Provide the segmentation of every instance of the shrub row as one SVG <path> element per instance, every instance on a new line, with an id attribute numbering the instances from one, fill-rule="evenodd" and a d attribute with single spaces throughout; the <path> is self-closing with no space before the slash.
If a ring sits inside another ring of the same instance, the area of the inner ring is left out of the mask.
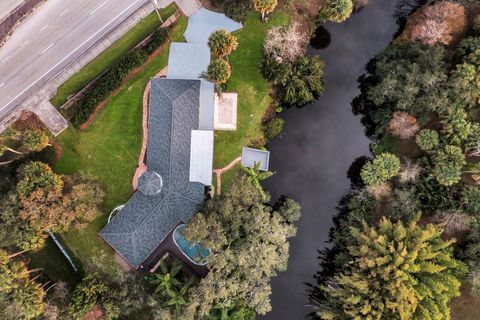
<path id="1" fill-rule="evenodd" d="M 113 66 L 97 79 L 90 90 L 86 93 L 84 98 L 74 106 L 74 112 L 71 121 L 73 125 L 77 127 L 84 123 L 94 111 L 97 105 L 102 101 L 107 98 L 109 94 L 119 87 L 130 72 L 141 65 L 146 61 L 148 56 L 164 43 L 167 38 L 167 31 L 165 28 L 155 31 L 149 42 L 143 47 L 132 50 L 112 65 Z"/>

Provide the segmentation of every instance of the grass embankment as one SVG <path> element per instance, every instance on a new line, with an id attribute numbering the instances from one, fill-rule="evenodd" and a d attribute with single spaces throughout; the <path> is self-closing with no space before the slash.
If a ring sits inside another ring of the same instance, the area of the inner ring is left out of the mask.
<path id="1" fill-rule="evenodd" d="M 56 94 L 51 101 L 54 106 L 59 107 L 67 101 L 68 97 L 77 93 L 89 83 L 114 64 L 113 63 L 132 49 L 161 25 L 157 14 L 153 12 L 141 21 L 92 61 L 61 85 L 58 89 Z M 160 11 L 161 17 L 165 19 L 171 16 L 178 9 L 173 3 Z"/>
<path id="2" fill-rule="evenodd" d="M 229 81 L 227 92 L 238 92 L 237 131 L 215 131 L 215 144 L 214 167 L 221 168 L 225 166 L 241 154 L 242 147 L 262 136 L 261 120 L 266 110 L 272 102 L 269 92 L 271 88 L 269 82 L 264 79 L 259 69 L 259 65 L 262 60 L 263 50 L 263 43 L 266 31 L 269 27 L 287 24 L 289 20 L 288 14 L 278 12 L 271 15 L 268 23 L 262 23 L 259 14 L 252 13 L 245 22 L 244 28 L 234 33 L 238 39 L 239 47 L 229 58 L 232 68 L 232 76 Z M 228 185 L 239 166 L 222 175 L 222 190 Z"/>
<path id="3" fill-rule="evenodd" d="M 142 129 L 142 100 L 144 89 L 150 78 L 156 74 L 168 64 L 168 46 L 163 51 L 148 62 L 139 73 L 123 86 L 117 94 L 109 98 L 106 106 L 97 115 L 94 121 L 86 131 L 82 132 L 70 127 L 58 137 L 58 142 L 62 145 L 64 153 L 62 157 L 55 166 L 56 172 L 66 174 L 78 172 L 88 177 L 98 180 L 106 193 L 103 215 L 90 224 L 83 232 L 73 231 L 63 235 L 63 239 L 71 251 L 85 264 L 91 263 L 95 260 L 100 261 L 107 267 L 113 267 L 111 256 L 111 250 L 98 236 L 98 232 L 105 224 L 109 213 L 114 207 L 127 201 L 132 194 L 132 179 L 137 163 L 140 150 Z M 174 41 L 183 41 L 183 36 L 187 23 L 187 19 L 183 17 L 178 20 L 171 33 Z"/>

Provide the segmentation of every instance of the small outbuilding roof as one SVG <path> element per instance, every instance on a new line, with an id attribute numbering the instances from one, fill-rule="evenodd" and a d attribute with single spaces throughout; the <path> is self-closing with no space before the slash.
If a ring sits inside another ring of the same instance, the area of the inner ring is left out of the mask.
<path id="1" fill-rule="evenodd" d="M 260 165 L 259 170 L 266 171 L 268 171 L 269 165 L 269 160 L 270 152 L 268 151 L 260 150 L 247 147 L 243 147 L 242 152 L 242 157 L 241 161 L 242 165 L 246 167 L 252 168 L 254 167 L 256 163 L 260 163 Z"/>
<path id="2" fill-rule="evenodd" d="M 204 8 L 202 8 L 194 13 L 189 19 L 187 28 L 184 36 L 188 42 L 193 43 L 207 43 L 210 35 L 213 32 L 220 29 L 224 29 L 230 32 L 232 32 L 242 28 L 242 24 L 235 21 L 227 17 L 223 14 L 210 11 Z"/>

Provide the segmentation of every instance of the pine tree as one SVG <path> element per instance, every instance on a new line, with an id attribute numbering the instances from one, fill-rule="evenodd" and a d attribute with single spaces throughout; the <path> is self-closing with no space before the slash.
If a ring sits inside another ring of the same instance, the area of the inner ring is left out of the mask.
<path id="1" fill-rule="evenodd" d="M 28 270 L 24 262 L 16 258 L 17 254 L 10 255 L 5 250 L 0 250 L 0 319 L 38 319 L 43 312 L 45 305 L 43 300 L 45 293 L 41 285 L 30 278 L 30 274 L 39 270 Z"/>
<path id="2" fill-rule="evenodd" d="M 451 241 L 443 241 L 440 237 L 442 230 L 430 224 L 422 228 L 417 225 L 418 217 L 406 226 L 400 221 L 396 223 L 384 218 L 375 226 L 369 226 L 365 222 L 361 228 L 350 228 L 354 244 L 347 249 L 351 260 L 344 271 L 335 275 L 313 290 L 318 294 L 314 300 L 316 315 L 321 319 L 448 319 L 450 313 L 448 305 L 450 298 L 460 295 L 459 288 L 461 283 L 458 277 L 463 271 L 464 266 L 452 257 Z"/>

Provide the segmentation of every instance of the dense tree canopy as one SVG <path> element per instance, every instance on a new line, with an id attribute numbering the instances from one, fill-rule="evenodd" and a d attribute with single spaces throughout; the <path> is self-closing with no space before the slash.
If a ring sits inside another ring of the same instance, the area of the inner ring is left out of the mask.
<path id="1" fill-rule="evenodd" d="M 44 300 L 45 293 L 41 285 L 30 278 L 30 272 L 27 268 L 24 262 L 15 257 L 15 255 L 10 255 L 5 251 L 0 249 L 0 317 L 5 320 L 28 319 L 38 319 L 43 313 L 45 306 Z"/>
<path id="2" fill-rule="evenodd" d="M 266 78 L 271 81 L 280 88 L 280 99 L 281 103 L 287 106 L 296 106 L 300 107 L 312 102 L 317 97 L 323 93 L 324 89 L 324 71 L 323 73 L 324 63 L 318 56 L 303 56 L 291 63 L 287 61 L 283 62 L 278 62 L 275 58 L 266 57 L 263 63 L 263 71 Z"/>
<path id="3" fill-rule="evenodd" d="M 319 14 L 319 21 L 323 23 L 324 22 L 329 21 L 338 22 L 342 22 L 349 18 L 351 14 L 353 9 L 353 5 L 352 0 L 326 0 Z"/>
<path id="4" fill-rule="evenodd" d="M 258 314 L 264 314 L 270 310 L 270 296 L 271 292 L 270 281 L 278 272 L 286 269 L 288 257 L 288 238 L 295 236 L 296 228 L 291 224 L 299 218 L 300 207 L 292 200 L 282 199 L 273 207 L 266 205 L 264 195 L 244 176 L 240 176 L 226 193 L 207 202 L 204 207 L 188 224 L 185 234 L 191 241 L 200 243 L 211 250 L 212 254 L 208 258 L 209 265 L 213 267 L 206 278 L 202 279 L 199 285 L 190 289 L 189 304 L 186 308 L 184 319 L 196 319 L 205 316 L 214 311 L 237 309 L 239 304 L 255 310 Z"/>
<path id="5" fill-rule="evenodd" d="M 98 215 L 98 206 L 103 202 L 104 193 L 98 183 L 76 176 L 68 176 L 62 177 L 54 173 L 47 164 L 40 162 L 28 162 L 18 168 L 16 186 L 7 194 L 1 196 L 0 209 L 0 222 L 2 226 L 0 234 L 0 246 L 15 246 L 28 250 L 43 246 L 47 231 L 66 231 L 72 227 L 83 228 Z"/>
<path id="6" fill-rule="evenodd" d="M 448 303 L 451 298 L 459 295 L 460 282 L 458 277 L 462 271 L 462 265 L 452 257 L 451 241 L 442 241 L 440 237 L 441 230 L 431 225 L 421 227 L 414 221 L 406 225 L 401 222 L 393 223 L 384 217 L 377 226 L 370 226 L 365 223 L 362 228 L 350 227 L 354 243 L 347 248 L 350 260 L 343 270 L 337 273 L 321 287 L 317 288 L 316 311 L 318 318 L 325 319 L 448 319 L 450 312 Z"/>
<path id="7" fill-rule="evenodd" d="M 382 153 L 375 157 L 373 161 L 367 162 L 364 166 L 361 171 L 361 176 L 364 182 L 369 185 L 374 185 L 378 183 L 383 182 L 397 175 L 400 169 L 400 161 L 398 157 L 390 153 Z"/>

